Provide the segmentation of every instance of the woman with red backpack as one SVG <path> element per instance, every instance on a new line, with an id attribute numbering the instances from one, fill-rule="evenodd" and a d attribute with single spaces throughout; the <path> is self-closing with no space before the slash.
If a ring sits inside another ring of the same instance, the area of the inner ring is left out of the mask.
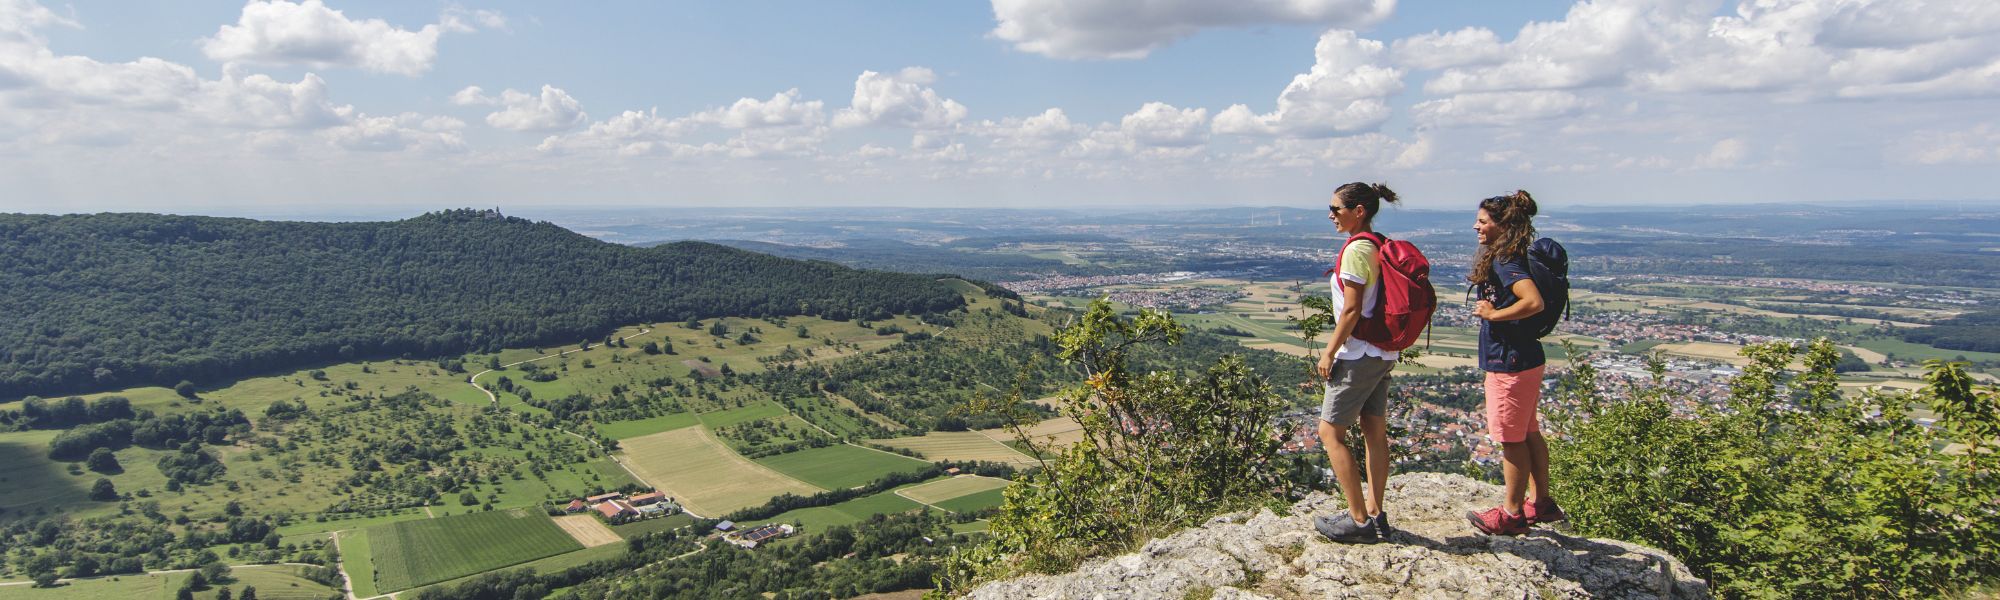
<path id="1" fill-rule="evenodd" d="M 1480 318 L 1480 366 L 1485 372 L 1485 394 L 1490 437 L 1502 446 L 1506 497 L 1500 507 L 1466 514 L 1473 526 L 1488 535 L 1517 535 L 1528 532 L 1530 525 L 1564 520 L 1564 514 L 1548 490 L 1549 450 L 1538 423 L 1538 407 L 1546 361 L 1540 338 L 1552 329 L 1553 318 L 1563 310 L 1545 301 L 1566 302 L 1567 257 L 1553 240 L 1538 242 L 1532 220 L 1538 209 L 1530 194 L 1520 190 L 1510 195 L 1487 198 L 1479 204 L 1475 225 L 1479 246 L 1469 277 L 1479 296 L 1473 313 Z M 1560 268 L 1562 289 L 1542 289 L 1537 280 L 1549 281 L 1548 287 L 1558 287 L 1549 272 Z M 1537 252 L 1553 251 L 1561 265 L 1544 264 L 1555 261 L 1531 255 L 1531 243 Z"/>
<path id="2" fill-rule="evenodd" d="M 1339 232 L 1350 235 L 1331 274 L 1332 302 L 1336 317 L 1332 339 L 1315 369 L 1326 385 L 1318 426 L 1319 438 L 1348 505 L 1349 513 L 1315 517 L 1314 527 L 1331 541 L 1347 543 L 1374 543 L 1389 537 L 1388 517 L 1381 507 L 1389 471 L 1386 409 L 1391 372 L 1399 356 L 1398 350 L 1386 349 L 1357 336 L 1357 327 L 1367 319 L 1381 320 L 1383 284 L 1381 252 L 1385 239 L 1371 229 L 1382 202 L 1397 203 L 1397 195 L 1384 185 L 1355 182 L 1338 186 L 1332 197 L 1328 214 Z M 1370 494 L 1364 497 L 1358 463 L 1346 444 L 1348 431 L 1358 424 L 1364 438 Z"/>

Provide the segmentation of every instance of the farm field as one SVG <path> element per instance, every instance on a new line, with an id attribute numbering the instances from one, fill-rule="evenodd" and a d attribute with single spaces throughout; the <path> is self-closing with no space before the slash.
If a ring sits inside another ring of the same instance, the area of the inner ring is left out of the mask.
<path id="1" fill-rule="evenodd" d="M 983 461 L 1009 463 L 1020 467 L 1036 463 L 1035 459 L 983 433 L 974 431 L 950 432 L 933 431 L 920 436 L 871 440 L 879 444 L 916 451 L 931 460 Z"/>
<path id="2" fill-rule="evenodd" d="M 850 525 L 861 522 L 876 514 L 892 514 L 924 509 L 922 505 L 896 494 L 898 488 L 828 506 L 797 509 L 746 526 L 768 523 L 798 523 L 804 526 L 809 533 L 837 526 Z"/>
<path id="3" fill-rule="evenodd" d="M 353 594 L 363 598 L 377 595 L 376 572 L 373 559 L 372 545 L 368 537 L 368 529 L 337 533 L 335 539 L 339 552 L 342 570 L 346 573 Z"/>
<path id="4" fill-rule="evenodd" d="M 960 497 L 1004 488 L 1012 484 L 1009 480 L 973 475 L 965 475 L 951 478 L 937 480 L 901 489 L 900 494 L 909 499 L 926 504 L 934 504 Z"/>
<path id="5" fill-rule="evenodd" d="M 24 585 L 0 586 L 0 600 L 96 600 L 110 598 L 129 600 L 171 600 L 188 577 L 187 573 L 138 574 L 91 578 L 67 583 L 54 588 L 39 589 Z M 253 565 L 232 568 L 234 581 L 193 593 L 197 600 L 209 600 L 217 597 L 220 587 L 226 586 L 238 594 L 246 586 L 255 586 L 259 600 L 324 600 L 340 591 L 302 577 L 304 567 L 290 565 Z"/>
<path id="6" fill-rule="evenodd" d="M 674 413 L 645 419 L 599 423 L 594 426 L 600 434 L 612 439 L 623 439 L 672 430 L 699 424 L 699 419 L 692 413 Z"/>
<path id="7" fill-rule="evenodd" d="M 1004 499 L 1002 489 L 993 489 L 948 499 L 934 504 L 940 508 L 959 513 L 975 512 L 1000 506 Z"/>
<path id="8" fill-rule="evenodd" d="M 551 518 L 557 526 L 585 548 L 596 547 L 623 540 L 595 515 L 589 514 L 577 514 Z"/>
<path id="9" fill-rule="evenodd" d="M 1048 444 L 1057 447 L 1062 447 L 1082 441 L 1084 435 L 1081 424 L 1065 416 L 1058 416 L 1042 421 L 1027 429 L 1026 433 L 1031 440 L 1037 444 Z M 980 430 L 979 433 L 996 440 L 1015 441 L 1014 433 L 1004 428 Z"/>
<path id="10" fill-rule="evenodd" d="M 873 449 L 842 444 L 804 450 L 757 459 L 756 463 L 810 484 L 831 490 L 856 487 L 895 472 L 916 471 L 929 466 L 928 462 Z"/>
<path id="11" fill-rule="evenodd" d="M 647 483 L 664 491 L 697 515 L 714 516 L 757 504 L 782 493 L 808 495 L 823 490 L 762 466 L 731 451 L 703 427 L 689 427 L 620 441 L 626 461 Z"/>
<path id="12" fill-rule="evenodd" d="M 376 573 L 376 586 L 379 591 L 396 591 L 476 573 L 582 548 L 580 544 L 544 514 L 527 509 L 511 509 L 451 517 L 379 525 L 368 529 Z"/>

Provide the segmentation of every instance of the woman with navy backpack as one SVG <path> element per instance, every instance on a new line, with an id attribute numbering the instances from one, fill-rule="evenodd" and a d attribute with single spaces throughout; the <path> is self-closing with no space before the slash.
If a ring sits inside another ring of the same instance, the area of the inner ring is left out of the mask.
<path id="1" fill-rule="evenodd" d="M 1532 219 L 1538 211 L 1535 202 L 1525 190 L 1511 194 L 1484 199 L 1479 205 L 1475 225 L 1479 246 L 1469 278 L 1479 297 L 1473 313 L 1480 319 L 1480 366 L 1485 372 L 1484 390 L 1490 438 L 1502 445 L 1506 495 L 1500 507 L 1466 514 L 1474 527 L 1488 535 L 1520 535 L 1534 524 L 1562 521 L 1565 517 L 1548 490 L 1549 451 L 1537 415 L 1546 360 L 1540 338 L 1548 332 L 1562 309 L 1544 298 L 1566 303 L 1566 254 L 1551 240 L 1537 241 Z M 1553 279 L 1551 261 L 1562 274 L 1560 290 Z"/>

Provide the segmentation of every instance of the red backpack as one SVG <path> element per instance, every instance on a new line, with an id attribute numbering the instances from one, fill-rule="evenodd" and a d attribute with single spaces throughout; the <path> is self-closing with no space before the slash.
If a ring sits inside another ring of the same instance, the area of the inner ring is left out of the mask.
<path id="1" fill-rule="evenodd" d="M 1366 232 L 1352 235 L 1342 247 L 1343 256 L 1347 245 L 1359 240 L 1367 240 L 1376 244 L 1381 288 L 1372 316 L 1356 324 L 1352 336 L 1391 352 L 1398 352 L 1414 345 L 1420 334 L 1426 331 L 1437 305 L 1435 292 L 1429 280 L 1430 263 L 1414 244 L 1403 240 L 1390 240 L 1375 232 Z M 1336 276 L 1335 280 L 1344 289 L 1345 281 Z M 1329 274 L 1339 270 L 1337 266 Z"/>

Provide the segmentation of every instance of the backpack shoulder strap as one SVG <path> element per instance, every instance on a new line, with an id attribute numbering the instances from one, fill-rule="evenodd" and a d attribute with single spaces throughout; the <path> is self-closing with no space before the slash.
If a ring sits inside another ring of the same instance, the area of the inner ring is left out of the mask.
<path id="1" fill-rule="evenodd" d="M 1377 259 L 1380 263 L 1380 252 L 1386 240 L 1379 234 L 1370 231 L 1351 235 L 1343 244 L 1340 251 L 1336 256 L 1334 266 L 1323 272 L 1322 277 L 1332 276 L 1340 270 L 1340 263 L 1347 247 L 1357 241 L 1367 240 L 1376 245 L 1378 253 Z"/>

